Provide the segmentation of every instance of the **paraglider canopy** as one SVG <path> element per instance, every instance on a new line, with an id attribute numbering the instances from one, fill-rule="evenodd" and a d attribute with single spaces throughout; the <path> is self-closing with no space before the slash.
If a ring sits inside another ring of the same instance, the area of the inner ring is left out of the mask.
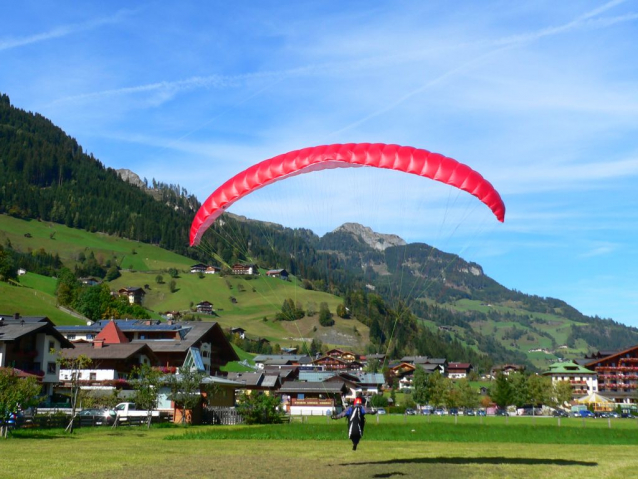
<path id="1" fill-rule="evenodd" d="M 359 144 L 336 144 L 313 147 L 289 152 L 258 163 L 231 178 L 213 192 L 201 206 L 191 225 L 190 238 L 191 246 L 198 245 L 206 229 L 234 202 L 258 189 L 280 180 L 297 175 L 325 169 L 365 166 L 395 170 L 420 176 L 448 184 L 472 194 L 490 208 L 499 221 L 504 222 L 505 206 L 498 192 L 483 176 L 469 167 L 453 159 L 421 149 L 391 144 L 369 143 Z"/>

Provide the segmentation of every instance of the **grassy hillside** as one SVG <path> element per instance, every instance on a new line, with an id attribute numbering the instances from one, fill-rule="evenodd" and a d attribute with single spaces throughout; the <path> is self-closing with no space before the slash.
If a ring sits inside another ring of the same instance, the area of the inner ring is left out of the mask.
<path id="1" fill-rule="evenodd" d="M 128 286 L 148 287 L 143 305 L 156 312 L 173 311 L 189 312 L 190 308 L 204 300 L 212 302 L 218 316 L 203 318 L 217 321 L 224 327 L 241 327 L 247 330 L 250 337 L 262 337 L 282 345 L 298 344 L 304 338 L 317 338 L 328 344 L 355 347 L 362 349 L 368 338 L 368 328 L 357 321 L 341 319 L 335 316 L 336 323 L 333 327 L 325 328 L 318 324 L 318 314 L 297 321 L 287 322 L 274 321 L 275 316 L 280 310 L 285 299 L 291 298 L 306 310 L 313 307 L 318 312 L 320 302 L 326 302 L 333 313 L 342 299 L 326 293 L 305 290 L 293 279 L 289 282 L 274 278 L 268 278 L 264 274 L 249 280 L 244 277 L 232 276 L 206 275 L 202 278 L 195 274 L 188 273 L 188 269 L 181 269 L 178 277 L 174 279 L 165 273 L 161 274 L 165 283 L 161 284 L 156 283 L 157 272 L 123 272 L 122 276 L 110 284 L 112 289 Z M 171 294 L 169 284 L 171 280 L 175 280 L 177 290 Z M 236 304 L 231 298 L 235 298 Z"/>
<path id="2" fill-rule="evenodd" d="M 58 253 L 65 265 L 71 267 L 76 263 L 78 254 L 82 251 L 86 252 L 93 251 L 97 259 L 115 259 L 121 268 L 142 271 L 161 270 L 173 267 L 178 268 L 184 268 L 193 263 L 193 260 L 152 245 L 126 239 L 114 237 L 99 233 L 91 233 L 83 230 L 70 228 L 60 224 L 31 220 L 18 219 L 5 215 L 0 215 L 0 244 L 6 244 L 8 239 L 14 248 L 24 252 L 43 248 L 50 253 Z"/>
<path id="3" fill-rule="evenodd" d="M 482 334 L 492 336 L 509 349 L 523 352 L 536 367 L 543 368 L 561 358 L 582 358 L 590 349 L 586 343 L 579 341 L 576 348 L 569 348 L 565 345 L 572 325 L 580 326 L 584 324 L 553 314 L 532 312 L 522 309 L 518 304 L 511 302 L 500 304 L 486 304 L 482 301 L 463 299 L 453 303 L 451 308 L 457 311 L 478 311 L 488 314 L 492 309 L 504 314 L 509 314 L 514 318 L 519 317 L 526 320 L 498 321 L 476 321 L 471 324 L 474 329 L 480 331 Z M 523 332 L 520 337 L 515 339 L 510 337 L 512 332 L 513 328 Z M 535 349 L 543 349 L 547 351 L 529 352 Z"/>
<path id="4" fill-rule="evenodd" d="M 152 245 L 96 233 L 91 233 L 57 224 L 38 221 L 17 219 L 6 215 L 0 215 L 0 244 L 11 243 L 14 248 L 24 252 L 44 248 L 47 252 L 59 254 L 65 266 L 74 267 L 80 252 L 93 252 L 98 260 L 115 259 L 122 269 L 122 276 L 108 285 L 114 290 L 127 286 L 147 287 L 144 306 L 149 309 L 153 318 L 160 319 L 159 313 L 173 310 L 188 312 L 191 306 L 205 300 L 212 302 L 219 316 L 202 316 L 202 320 L 216 320 L 224 327 L 241 327 L 247 330 L 249 337 L 263 337 L 274 343 L 285 345 L 299 344 L 305 338 L 317 338 L 330 345 L 346 346 L 362 350 L 369 339 L 368 328 L 357 321 L 335 318 L 336 324 L 326 329 L 318 324 L 318 314 L 292 322 L 275 322 L 274 318 L 286 298 L 291 298 L 306 310 L 313 307 L 318 313 L 320 302 L 326 302 L 333 313 L 342 299 L 326 293 L 306 290 L 300 286 L 294 277 L 288 282 L 262 275 L 250 281 L 243 277 L 208 275 L 201 279 L 197 275 L 189 273 L 189 267 L 195 261 Z M 56 308 L 55 291 L 56 283 L 55 279 L 29 273 L 19 279 L 22 288 L 0 283 L 0 312 L 48 316 L 57 324 L 81 324 L 82 320 L 70 316 Z M 172 279 L 167 272 L 170 267 L 179 270 L 179 277 L 175 278 L 177 290 L 172 294 L 168 285 Z M 165 282 L 158 285 L 156 278 L 160 274 Z M 230 297 L 237 299 L 235 304 Z"/>
<path id="5" fill-rule="evenodd" d="M 45 277 L 28 273 L 26 276 L 20 277 L 20 283 L 25 286 L 15 286 L 0 282 L 0 313 L 5 314 L 13 314 L 17 312 L 24 316 L 47 316 L 56 324 L 64 325 L 73 324 L 82 324 L 83 321 L 68 314 L 60 310 L 56 306 L 56 299 L 53 293 L 55 289 L 55 280 Z M 51 288 L 53 283 L 53 291 Z"/>

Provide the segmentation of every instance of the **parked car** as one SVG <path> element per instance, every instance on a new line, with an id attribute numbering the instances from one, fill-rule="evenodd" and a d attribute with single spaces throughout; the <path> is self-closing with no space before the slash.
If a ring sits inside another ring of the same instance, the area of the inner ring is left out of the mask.
<path id="1" fill-rule="evenodd" d="M 487 414 L 485 410 L 480 409 L 480 410 L 477 411 L 477 416 L 484 416 L 484 418 Z"/>
<path id="2" fill-rule="evenodd" d="M 115 413 L 106 409 L 99 409 L 95 408 L 93 409 L 84 409 L 78 413 L 78 416 L 83 417 L 92 417 L 94 425 L 109 425 L 113 424 L 115 417 Z"/>
<path id="3" fill-rule="evenodd" d="M 621 415 L 622 418 L 627 418 L 631 419 L 636 417 L 638 416 L 633 415 L 631 412 L 627 411 L 623 411 Z"/>
<path id="4" fill-rule="evenodd" d="M 474 410 L 470 409 L 467 409 L 464 411 L 464 415 L 469 416 L 475 416 L 476 414 Z"/>
<path id="5" fill-rule="evenodd" d="M 552 414 L 555 417 L 569 417 L 569 414 L 565 411 L 561 409 L 555 409 Z"/>
<path id="6" fill-rule="evenodd" d="M 509 416 L 509 413 L 504 409 L 498 409 L 495 411 L 495 415 L 498 416 Z"/>
<path id="7" fill-rule="evenodd" d="M 408 415 L 416 415 L 416 411 L 415 410 L 411 408 L 407 408 L 405 411 L 405 414 Z"/>
<path id="8" fill-rule="evenodd" d="M 434 412 L 435 415 L 442 416 L 447 415 L 447 411 L 445 409 L 441 408 L 436 408 Z"/>
<path id="9" fill-rule="evenodd" d="M 588 410 L 582 410 L 578 411 L 574 411 L 574 416 L 572 417 L 583 418 L 594 418 L 596 417 L 593 412 L 592 412 Z"/>
<path id="10" fill-rule="evenodd" d="M 376 409 L 376 414 L 380 415 L 384 415 L 387 414 L 385 409 L 382 407 L 380 407 Z"/>
<path id="11" fill-rule="evenodd" d="M 459 413 L 459 412 L 458 408 L 450 408 L 449 413 L 449 415 L 458 415 Z"/>
<path id="12" fill-rule="evenodd" d="M 612 418 L 620 418 L 621 416 L 621 414 L 615 411 L 613 411 L 609 413 L 609 417 Z"/>
<path id="13" fill-rule="evenodd" d="M 609 413 L 605 412 L 594 412 L 595 417 L 598 418 L 608 418 L 610 417 Z"/>

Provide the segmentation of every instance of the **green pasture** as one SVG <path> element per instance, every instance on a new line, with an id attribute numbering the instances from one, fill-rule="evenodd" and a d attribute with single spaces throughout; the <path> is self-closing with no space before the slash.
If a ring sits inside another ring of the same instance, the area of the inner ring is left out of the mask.
<path id="1" fill-rule="evenodd" d="M 78 252 L 83 251 L 86 255 L 90 250 L 99 258 L 115 260 L 122 268 L 140 270 L 159 270 L 173 267 L 178 268 L 185 268 L 194 262 L 190 259 L 155 246 L 126 239 L 114 237 L 99 233 L 92 233 L 82 230 L 70 228 L 56 223 L 51 223 L 34 220 L 23 220 L 0 214 L 0 243 L 4 244 L 8 238 L 13 247 L 23 252 L 43 248 L 50 253 L 58 253 L 65 265 L 70 266 L 76 264 Z M 26 238 L 25 233 L 32 236 Z"/>
<path id="2" fill-rule="evenodd" d="M 83 321 L 67 314 L 57 308 L 55 296 L 48 294 L 37 289 L 11 285 L 6 283 L 0 282 L 0 312 L 3 314 L 13 314 L 17 312 L 24 316 L 46 316 L 52 320 L 56 325 L 83 324 Z M 46 290 L 47 283 L 43 281 Z"/>
<path id="3" fill-rule="evenodd" d="M 71 436 L 59 431 L 21 431 L 0 443 L 2 458 L 0 477 L 17 479 L 39 477 L 72 478 L 90 477 L 97 479 L 114 477 L 191 478 L 284 477 L 317 478 L 376 478 L 407 477 L 435 479 L 452 478 L 580 478 L 587 477 L 628 478 L 638 476 L 638 458 L 635 452 L 638 433 L 629 426 L 611 430 L 617 435 L 610 436 L 603 427 L 547 426 L 516 425 L 512 417 L 506 433 L 496 424 L 483 425 L 455 424 L 447 418 L 428 424 L 423 417 L 409 418 L 386 416 L 377 425 L 374 419 L 368 421 L 364 438 L 356 451 L 352 451 L 344 420 L 326 423 L 324 418 L 311 418 L 309 422 L 266 426 L 212 426 L 153 428 L 134 427 L 81 429 Z"/>
<path id="4" fill-rule="evenodd" d="M 346 338 L 361 348 L 367 340 L 369 332 L 368 328 L 358 321 L 344 320 L 335 316 L 335 325 L 329 328 L 322 328 L 318 322 L 318 310 L 321 302 L 327 302 L 333 314 L 338 304 L 342 302 L 341 298 L 322 292 L 306 290 L 293 281 L 288 282 L 262 275 L 249 280 L 241 276 L 232 276 L 206 275 L 202 278 L 189 272 L 187 268 L 180 268 L 178 278 L 171 278 L 167 272 L 123 272 L 121 277 L 108 284 L 114 290 L 127 286 L 148 287 L 143 304 L 147 308 L 156 312 L 173 311 L 189 312 L 191 307 L 204 300 L 212 302 L 217 315 L 201 318 L 219 322 L 222 327 L 243 327 L 251 338 L 262 337 L 282 345 L 299 344 L 299 338 L 319 337 L 325 344 L 342 345 L 341 339 Z M 306 310 L 309 303 L 314 303 L 317 314 L 313 317 L 307 317 L 297 321 L 287 322 L 274 321 L 276 313 L 280 312 L 282 304 L 287 298 L 291 298 Z M 175 281 L 176 291 L 171 294 L 170 285 L 171 280 Z M 163 278 L 162 285 L 155 281 L 159 273 Z M 231 297 L 236 298 L 236 303 L 232 302 Z M 353 331 L 356 326 L 358 334 Z"/>

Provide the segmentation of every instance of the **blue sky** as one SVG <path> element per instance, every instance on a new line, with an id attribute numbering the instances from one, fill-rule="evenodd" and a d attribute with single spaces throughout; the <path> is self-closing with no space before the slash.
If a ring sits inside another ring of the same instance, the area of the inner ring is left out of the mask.
<path id="1" fill-rule="evenodd" d="M 638 3 L 629 1 L 465 2 L 275 2 L 18 2 L 0 1 L 0 91 L 7 93 L 15 106 L 44 114 L 108 166 L 131 169 L 141 176 L 182 185 L 202 200 L 226 179 L 254 163 L 294 149 L 326 143 L 381 142 L 415 146 L 451 156 L 481 172 L 501 192 L 508 209 L 505 223 L 500 225 L 476 199 L 419 178 L 367 169 L 323 172 L 292 179 L 264 189 L 234 205 L 232 211 L 255 218 L 310 228 L 321 234 L 347 221 L 356 221 L 385 233 L 395 233 L 411 241 L 424 241 L 482 265 L 486 273 L 504 285 L 527 293 L 562 298 L 583 312 L 638 326 Z"/>

